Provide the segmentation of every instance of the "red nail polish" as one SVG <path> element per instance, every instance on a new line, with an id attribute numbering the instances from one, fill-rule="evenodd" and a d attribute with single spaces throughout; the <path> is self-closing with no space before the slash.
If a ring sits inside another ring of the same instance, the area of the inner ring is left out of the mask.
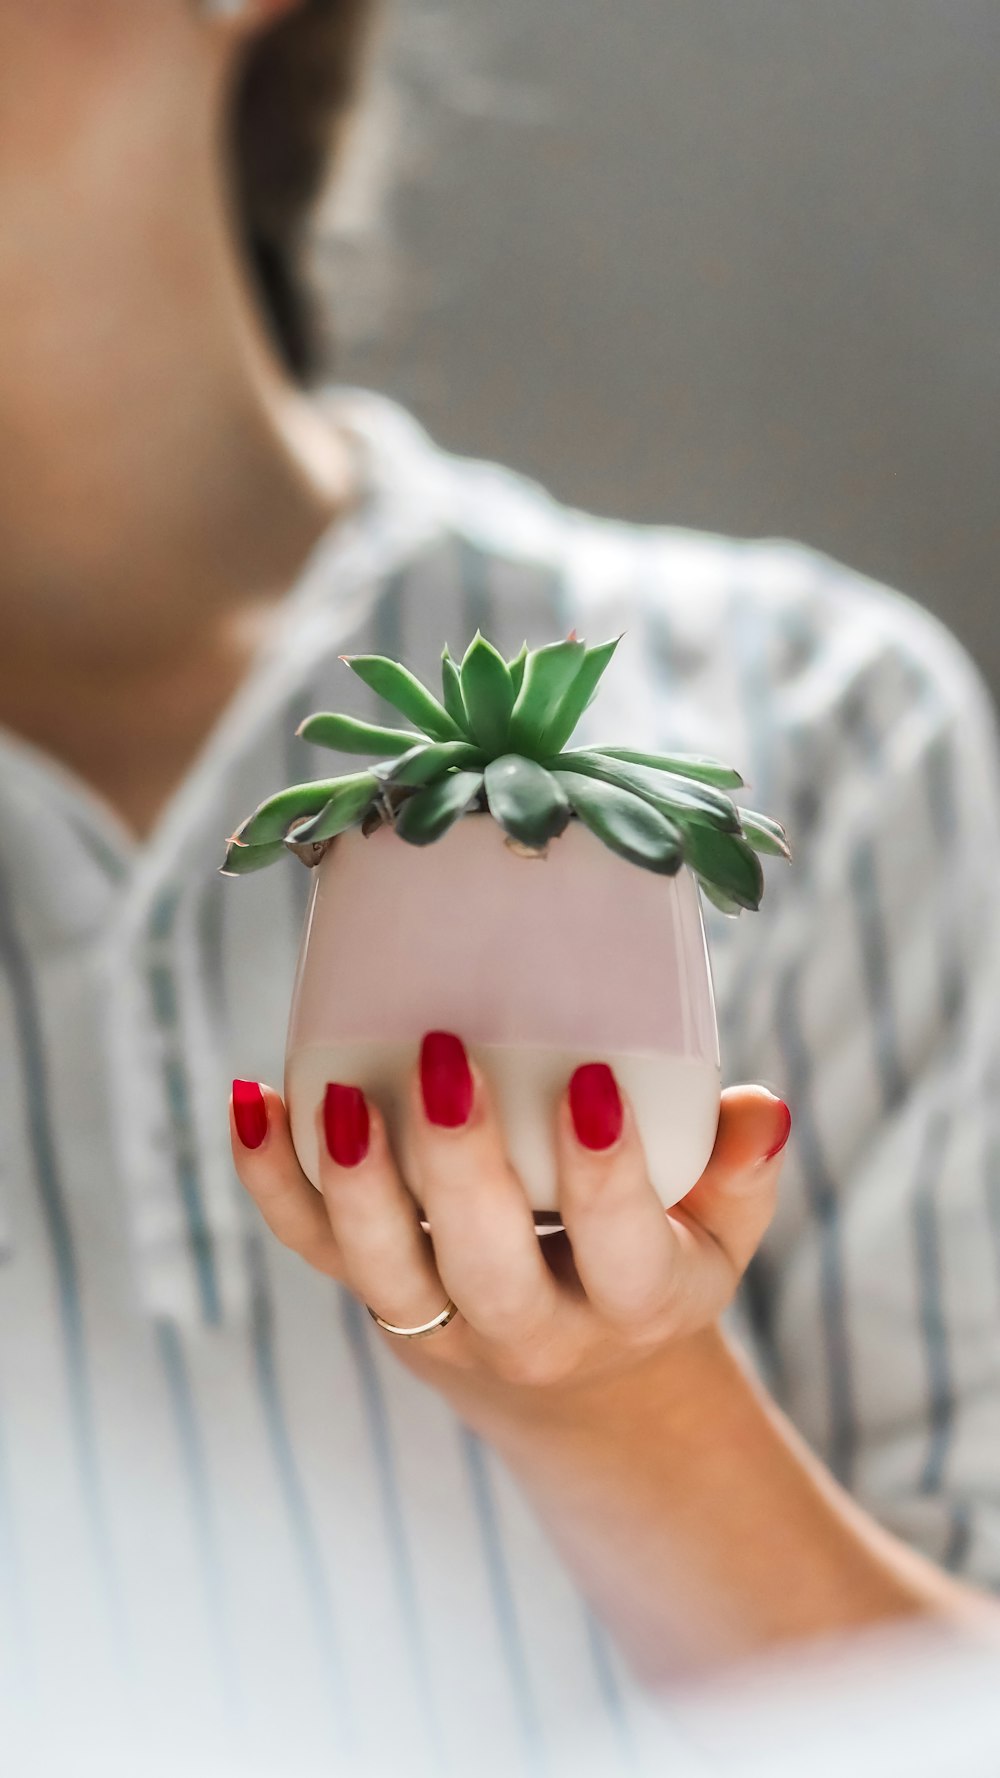
<path id="1" fill-rule="evenodd" d="M 445 1032 L 430 1032 L 425 1035 L 421 1048 L 420 1073 L 423 1100 L 427 1118 L 434 1125 L 453 1128 L 460 1127 L 468 1121 L 473 1106 L 474 1085 L 465 1049 L 458 1036 Z"/>
<path id="2" fill-rule="evenodd" d="M 777 1156 L 787 1144 L 791 1130 L 792 1121 L 790 1109 L 784 1101 L 778 1101 L 780 1121 L 777 1138 L 773 1145 L 763 1156 L 763 1161 L 768 1162 Z"/>
<path id="3" fill-rule="evenodd" d="M 593 1063 L 576 1068 L 569 1085 L 569 1103 L 576 1134 L 582 1145 L 592 1150 L 603 1150 L 611 1147 L 620 1138 L 623 1127 L 623 1106 L 614 1075 L 610 1067 L 602 1063 Z"/>
<path id="4" fill-rule="evenodd" d="M 268 1119 L 266 1104 L 259 1084 L 254 1081 L 233 1080 L 232 1090 L 234 1118 L 237 1135 L 242 1145 L 250 1149 L 257 1149 L 262 1143 L 267 1133 Z"/>
<path id="5" fill-rule="evenodd" d="M 331 1083 L 326 1086 L 323 1115 L 326 1143 L 332 1159 L 341 1167 L 350 1168 L 357 1166 L 369 1152 L 370 1120 L 367 1104 L 363 1092 L 357 1087 Z"/>

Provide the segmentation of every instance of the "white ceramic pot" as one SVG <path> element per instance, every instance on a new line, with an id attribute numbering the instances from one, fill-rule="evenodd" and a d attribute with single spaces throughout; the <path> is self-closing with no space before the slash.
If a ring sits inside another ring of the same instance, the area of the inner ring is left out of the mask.
<path id="1" fill-rule="evenodd" d="M 697 885 L 685 868 L 674 879 L 654 874 L 618 858 L 574 820 L 541 860 L 515 854 L 490 815 L 463 817 L 439 842 L 412 848 L 384 827 L 366 839 L 356 829 L 338 838 L 317 868 L 297 972 L 287 1043 L 285 1089 L 295 1147 L 308 1178 L 318 1181 L 317 1114 L 328 1081 L 360 1086 L 384 1113 L 404 1174 L 407 1162 L 402 1115 L 403 1083 L 428 1029 L 458 1033 L 488 1079 L 502 1116 L 510 1153 L 540 1225 L 558 1220 L 552 1137 L 553 1105 L 578 1064 L 609 1062 L 636 1112 L 655 1189 L 667 1207 L 685 1195 L 702 1173 L 713 1147 L 720 1105 L 720 1061 L 711 974 Z"/>

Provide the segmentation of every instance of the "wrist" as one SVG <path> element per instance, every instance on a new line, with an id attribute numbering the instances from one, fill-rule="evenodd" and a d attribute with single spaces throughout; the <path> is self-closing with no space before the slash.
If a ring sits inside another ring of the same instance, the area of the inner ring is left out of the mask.
<path id="1" fill-rule="evenodd" d="M 736 1357 L 718 1322 L 695 1333 L 594 1376 L 542 1388 L 503 1386 L 486 1394 L 478 1387 L 473 1400 L 453 1403 L 495 1447 L 513 1456 L 542 1444 L 549 1447 L 609 1447 L 627 1454 L 642 1438 L 643 1430 L 655 1424 L 658 1441 L 676 1439 L 677 1444 L 718 1444 L 718 1417 L 724 1410 L 730 1420 L 741 1399 L 760 1409 L 745 1370 Z"/>

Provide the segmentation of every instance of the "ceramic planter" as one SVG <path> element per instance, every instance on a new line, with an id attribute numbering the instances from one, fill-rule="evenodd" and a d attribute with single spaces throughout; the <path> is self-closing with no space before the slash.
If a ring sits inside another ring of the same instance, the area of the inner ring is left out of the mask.
<path id="1" fill-rule="evenodd" d="M 295 1147 L 307 1176 L 318 1181 L 316 1114 L 328 1080 L 360 1086 L 383 1110 L 403 1172 L 409 1178 L 402 1107 L 404 1082 L 417 1060 L 421 1037 L 429 1028 L 456 1032 L 486 1075 L 500 1108 L 511 1156 L 541 1227 L 559 1223 L 551 1134 L 553 1106 L 578 1063 L 608 1061 L 635 1108 L 655 1189 L 668 1207 L 696 1183 L 713 1149 L 720 1105 L 720 1064 L 712 982 L 697 885 L 686 867 L 672 878 L 637 868 L 611 852 L 575 820 L 541 860 L 516 854 L 490 815 L 467 815 L 436 843 L 418 849 L 385 828 L 366 838 L 356 829 L 338 837 L 317 869 L 298 965 L 287 1043 L 285 1089 Z"/>

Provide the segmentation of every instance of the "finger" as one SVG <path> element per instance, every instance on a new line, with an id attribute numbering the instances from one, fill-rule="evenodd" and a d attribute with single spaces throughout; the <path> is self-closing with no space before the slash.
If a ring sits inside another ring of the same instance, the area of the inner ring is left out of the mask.
<path id="1" fill-rule="evenodd" d="M 578 1272 L 590 1303 L 602 1318 L 620 1327 L 643 1329 L 656 1338 L 684 1279 L 685 1249 L 691 1242 L 671 1224 L 652 1185 L 633 1110 L 619 1089 L 612 1071 L 603 1062 L 577 1068 L 556 1112 L 556 1144 L 560 1210 Z"/>
<path id="2" fill-rule="evenodd" d="M 774 1214 L 783 1152 L 791 1130 L 791 1114 L 786 1104 L 761 1086 L 745 1086 L 725 1090 L 714 1150 L 703 1176 L 672 1214 L 681 1215 L 704 1230 L 725 1256 L 737 1280 L 742 1277 Z"/>
<path id="3" fill-rule="evenodd" d="M 357 1087 L 331 1082 L 317 1114 L 320 1161 L 320 1184 L 329 1220 L 341 1254 L 344 1277 L 352 1290 L 384 1319 L 398 1326 L 423 1326 L 446 1306 L 448 1293 L 438 1275 L 431 1243 L 420 1227 L 418 1208 L 399 1176 L 380 1113 Z M 443 1329 L 437 1338 L 443 1340 L 451 1330 Z"/>
<path id="4" fill-rule="evenodd" d="M 542 1341 L 550 1335 L 563 1298 L 543 1258 L 524 1188 L 510 1164 L 484 1075 L 469 1059 L 460 1040 L 448 1033 L 429 1033 L 423 1042 L 419 1067 L 410 1081 L 406 1151 L 416 1190 L 429 1221 L 438 1269 L 449 1293 L 471 1325 L 487 1339 L 499 1343 Z"/>
<path id="5" fill-rule="evenodd" d="M 340 1257 L 323 1200 L 303 1173 L 293 1147 L 286 1110 L 279 1094 L 255 1082 L 235 1081 L 230 1102 L 230 1129 L 235 1171 L 276 1238 L 318 1270 L 336 1278 L 342 1275 Z"/>

